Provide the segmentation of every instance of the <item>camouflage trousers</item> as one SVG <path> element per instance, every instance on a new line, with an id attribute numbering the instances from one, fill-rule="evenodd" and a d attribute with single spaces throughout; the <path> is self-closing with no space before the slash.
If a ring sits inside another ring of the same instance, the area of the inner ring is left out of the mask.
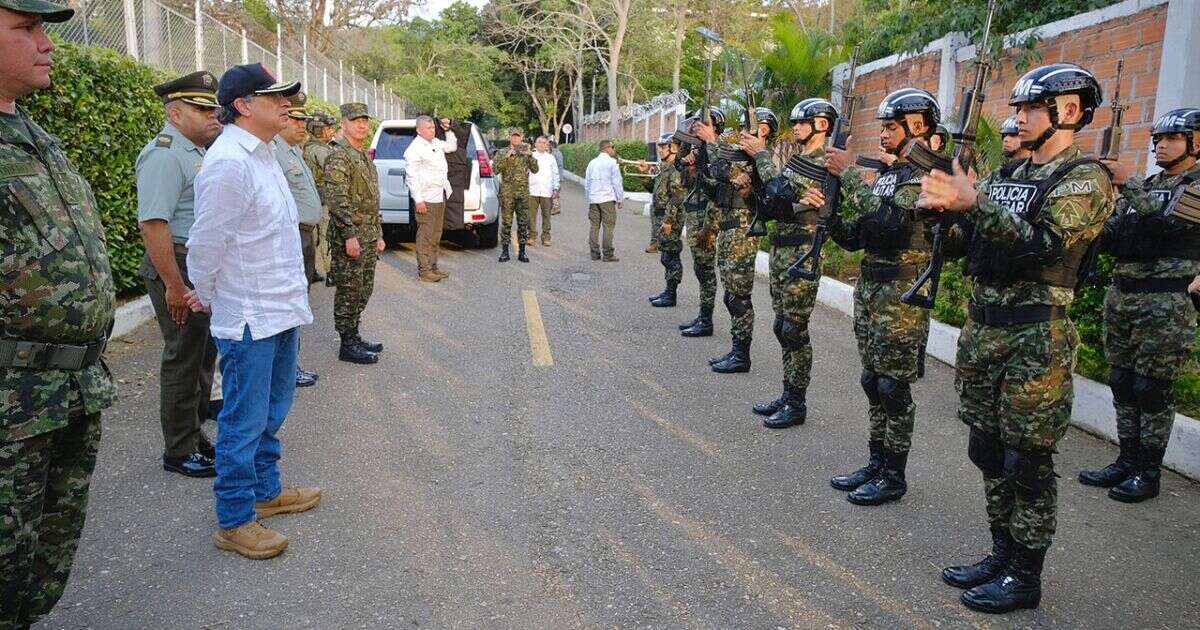
<path id="1" fill-rule="evenodd" d="M 1106 294 L 1104 319 L 1106 356 L 1111 366 L 1131 371 L 1134 375 L 1155 380 L 1168 391 L 1189 357 L 1196 330 L 1196 313 L 1185 293 L 1126 293 L 1112 285 Z M 1113 395 L 1119 436 L 1124 439 L 1135 439 L 1143 446 L 1166 449 L 1172 429 L 1175 412 L 1173 397 L 1167 395 L 1165 405 L 1153 404 L 1146 410 L 1127 398 L 1122 402 Z"/>
<path id="2" fill-rule="evenodd" d="M 665 280 L 668 285 L 678 285 L 682 282 L 683 269 L 680 255 L 683 247 L 682 237 L 680 233 L 683 227 L 679 225 L 672 225 L 670 234 L 662 234 L 662 227 L 665 214 L 656 216 L 652 213 L 651 224 L 657 226 L 657 230 L 654 234 L 653 241 L 658 244 L 660 255 L 660 262 L 663 266 Z"/>
<path id="3" fill-rule="evenodd" d="M 959 418 L 973 429 L 969 457 L 983 473 L 988 521 L 992 528 L 1007 528 L 1017 542 L 1029 548 L 1042 549 L 1050 547 L 1056 527 L 1057 491 L 1052 457 L 1067 428 L 1073 400 L 1072 375 L 1079 338 L 1072 321 L 1065 319 L 1007 327 L 985 326 L 969 320 L 962 330 L 957 349 L 956 387 L 960 395 Z"/>
<path id="4" fill-rule="evenodd" d="M 511 239 L 513 218 L 515 213 L 517 225 L 517 243 L 525 243 L 529 238 L 530 231 L 529 222 L 529 209 L 530 199 L 528 194 L 502 194 L 500 199 L 501 211 L 501 225 L 499 241 L 502 246 L 511 245 Z"/>
<path id="5" fill-rule="evenodd" d="M 66 427 L 19 441 L 0 444 L 0 630 L 26 627 L 51 610 L 64 592 L 85 520 L 89 487 L 101 434 L 100 413 L 89 414 L 77 413 L 71 417 Z"/>
<path id="6" fill-rule="evenodd" d="M 902 383 L 911 384 L 920 376 L 929 329 L 929 310 L 901 303 L 899 299 L 911 284 L 912 280 L 897 280 L 886 282 L 879 282 L 859 278 L 854 293 L 854 331 L 863 369 L 879 376 L 885 376 Z M 898 452 L 906 452 L 910 448 L 915 419 L 915 405 L 910 398 L 904 411 L 897 413 L 887 413 L 882 402 L 870 401 L 869 406 L 870 440 L 882 442 L 887 449 Z"/>
<path id="7" fill-rule="evenodd" d="M 819 282 L 799 278 L 793 278 L 787 274 L 787 269 L 808 251 L 808 246 L 780 246 L 772 248 L 770 259 L 770 287 L 772 303 L 776 318 L 774 329 L 782 349 L 783 381 L 792 387 L 806 389 L 810 383 L 813 355 L 811 341 L 808 330 L 810 317 L 814 308 Z"/>
<path id="8" fill-rule="evenodd" d="M 351 258 L 345 252 L 344 247 L 333 249 L 331 276 L 334 281 L 335 290 L 334 301 L 334 316 L 335 330 L 341 335 L 357 330 L 363 312 L 373 292 L 375 273 L 378 256 L 375 240 L 361 242 L 361 255 L 357 258 Z"/>
<path id="9" fill-rule="evenodd" d="M 702 213 L 692 212 L 685 212 L 685 226 L 687 243 L 692 257 L 694 273 L 699 283 L 700 307 L 703 312 L 711 313 L 714 307 L 717 283 L 715 245 L 711 243 L 704 245 L 698 242 L 698 234 L 704 219 Z"/>
<path id="10" fill-rule="evenodd" d="M 716 248 L 721 281 L 725 288 L 724 300 L 731 317 L 731 337 L 748 343 L 752 338 L 755 312 L 751 300 L 755 277 L 755 260 L 758 249 L 758 239 L 746 236 L 748 222 L 744 216 L 740 227 L 720 231 L 718 235 Z"/>

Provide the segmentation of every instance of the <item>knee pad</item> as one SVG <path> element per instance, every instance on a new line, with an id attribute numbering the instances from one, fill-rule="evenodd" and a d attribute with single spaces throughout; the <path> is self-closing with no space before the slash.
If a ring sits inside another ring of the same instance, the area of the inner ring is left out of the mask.
<path id="1" fill-rule="evenodd" d="M 860 381 L 862 388 L 872 405 L 881 405 L 878 389 L 878 375 L 871 371 L 864 369 L 861 374 Z"/>
<path id="2" fill-rule="evenodd" d="M 1015 491 L 1031 494 L 1038 494 L 1052 487 L 1055 482 L 1052 454 L 1048 452 L 1040 452 L 1016 449 L 1005 447 L 1004 452 L 1003 477 L 1015 485 Z"/>
<path id="3" fill-rule="evenodd" d="M 726 290 L 723 297 L 723 301 L 732 317 L 740 317 L 745 315 L 751 311 L 753 307 L 752 301 L 750 296 L 738 296 Z"/>
<path id="4" fill-rule="evenodd" d="M 1134 374 L 1132 389 L 1135 397 L 1137 406 L 1142 412 L 1155 413 L 1166 410 L 1173 401 L 1172 394 L 1172 381 L 1152 378 L 1138 374 Z"/>
<path id="5" fill-rule="evenodd" d="M 809 343 L 808 331 L 792 320 L 778 316 L 776 316 L 773 328 L 775 335 L 781 346 L 784 350 L 797 350 L 802 348 Z"/>
<path id="6" fill-rule="evenodd" d="M 971 427 L 968 448 L 968 455 L 971 462 L 982 472 L 984 477 L 992 479 L 999 478 L 1004 475 L 1004 447 L 997 436 L 982 431 Z"/>
<path id="7" fill-rule="evenodd" d="M 908 408 L 912 403 L 910 388 L 908 383 L 896 380 L 890 377 L 882 375 L 877 378 L 877 389 L 881 404 L 889 415 L 898 416 L 907 412 Z"/>
<path id="8" fill-rule="evenodd" d="M 1108 383 L 1112 392 L 1114 401 L 1120 404 L 1128 405 L 1132 406 L 1137 405 L 1137 397 L 1134 392 L 1134 374 L 1131 370 L 1120 367 L 1112 367 L 1109 372 Z"/>

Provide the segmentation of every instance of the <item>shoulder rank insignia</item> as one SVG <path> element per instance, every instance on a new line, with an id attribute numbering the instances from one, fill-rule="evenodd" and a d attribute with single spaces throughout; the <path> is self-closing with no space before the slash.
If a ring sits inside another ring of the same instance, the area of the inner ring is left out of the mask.
<path id="1" fill-rule="evenodd" d="M 156 139 L 155 146 L 158 147 L 168 148 L 172 146 L 173 140 L 173 136 L 166 134 L 159 134 Z"/>

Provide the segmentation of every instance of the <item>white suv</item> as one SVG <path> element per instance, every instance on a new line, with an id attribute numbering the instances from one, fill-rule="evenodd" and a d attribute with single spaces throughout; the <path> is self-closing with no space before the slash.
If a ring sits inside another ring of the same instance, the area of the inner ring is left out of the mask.
<path id="1" fill-rule="evenodd" d="M 390 242 L 414 240 L 416 225 L 411 209 L 412 204 L 406 181 L 404 152 L 416 136 L 415 119 L 381 121 L 370 146 L 370 155 L 377 169 L 380 194 L 380 210 L 385 238 Z M 496 181 L 493 177 L 492 166 L 484 139 L 476 125 L 471 123 L 467 151 L 472 160 L 470 185 L 464 194 L 464 209 L 463 224 L 466 230 L 477 235 L 479 246 L 487 248 L 495 247 L 498 239 L 499 210 Z"/>

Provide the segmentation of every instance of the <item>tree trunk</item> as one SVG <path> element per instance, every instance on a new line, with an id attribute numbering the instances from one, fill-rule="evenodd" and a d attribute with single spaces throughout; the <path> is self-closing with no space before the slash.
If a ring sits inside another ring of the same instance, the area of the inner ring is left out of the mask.
<path id="1" fill-rule="evenodd" d="M 686 4 L 686 0 L 676 0 L 675 9 L 675 29 L 673 62 L 672 75 L 672 93 L 677 92 L 680 88 L 680 78 L 682 58 L 682 46 L 685 34 Z"/>

